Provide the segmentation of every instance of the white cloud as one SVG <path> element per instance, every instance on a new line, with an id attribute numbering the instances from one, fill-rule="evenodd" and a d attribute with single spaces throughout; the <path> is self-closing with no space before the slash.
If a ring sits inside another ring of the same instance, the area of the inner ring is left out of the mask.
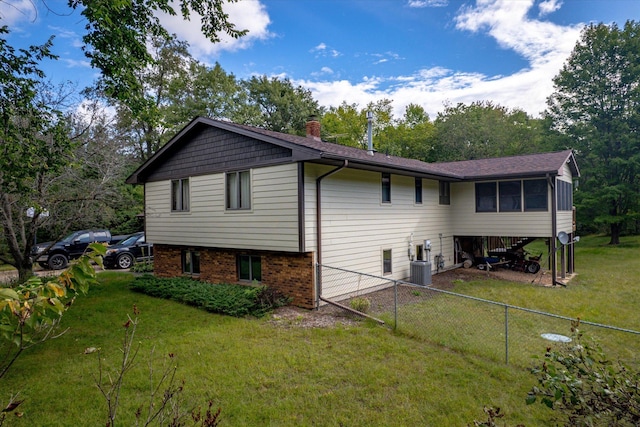
<path id="1" fill-rule="evenodd" d="M 562 2 L 558 0 L 544 0 L 546 1 L 542 1 L 539 5 L 539 16 L 542 16 L 547 15 L 554 12 L 559 9 L 562 5 Z"/>
<path id="2" fill-rule="evenodd" d="M 32 0 L 12 0 L 10 1 L 0 1 L 0 24 L 11 26 L 19 22 L 25 21 L 32 22 L 36 20 L 38 16 L 36 5 Z"/>
<path id="3" fill-rule="evenodd" d="M 173 16 L 158 13 L 161 22 L 170 33 L 175 33 L 179 39 L 187 41 L 190 45 L 192 54 L 196 57 L 209 56 L 214 56 L 223 51 L 234 51 L 247 48 L 256 41 L 269 39 L 275 36 L 267 29 L 271 22 L 265 7 L 257 0 L 245 0 L 234 3 L 225 3 L 223 7 L 229 17 L 229 21 L 235 24 L 236 28 L 240 30 L 248 30 L 248 34 L 237 39 L 232 38 L 225 33 L 220 34 L 220 42 L 214 44 L 201 33 L 200 16 L 192 13 L 190 22 L 185 22 L 181 15 Z"/>
<path id="4" fill-rule="evenodd" d="M 87 60 L 79 60 L 68 58 L 66 58 L 61 60 L 68 64 L 66 65 L 70 68 L 91 68 L 91 63 Z"/>
<path id="5" fill-rule="evenodd" d="M 572 50 L 579 36 L 582 25 L 566 26 L 561 26 L 548 22 L 527 19 L 527 14 L 533 5 L 534 0 L 478 0 L 475 7 L 464 7 L 456 18 L 456 25 L 458 29 L 474 32 L 487 31 L 502 48 L 512 50 L 519 54 L 529 61 L 532 68 L 538 67 L 550 62 L 556 63 L 558 71 L 564 60 Z"/>
<path id="6" fill-rule="evenodd" d="M 539 20 L 529 19 L 528 13 L 534 5 L 534 0 L 477 0 L 475 6 L 463 7 L 455 19 L 458 30 L 487 33 L 504 49 L 512 50 L 526 59 L 529 65 L 515 73 L 505 76 L 459 71 L 436 66 L 419 70 L 412 74 L 385 78 L 362 78 L 361 82 L 351 83 L 345 80 L 316 82 L 308 81 L 295 82 L 310 89 L 320 105 L 337 106 L 344 100 L 362 106 L 383 98 L 393 99 L 395 117 L 401 117 L 408 103 L 422 105 L 433 120 L 446 103 L 469 103 L 488 100 L 509 108 L 520 108 L 535 116 L 546 108 L 546 99 L 553 91 L 552 78 L 557 74 L 579 38 L 582 25 L 562 26 Z M 546 8 L 560 7 L 560 3 L 549 0 Z"/>
<path id="7" fill-rule="evenodd" d="M 320 43 L 320 44 L 316 46 L 312 49 L 311 48 L 311 52 L 324 51 L 327 49 L 327 45 L 324 43 Z"/>
<path id="8" fill-rule="evenodd" d="M 322 67 L 321 67 L 320 71 L 314 72 L 311 73 L 311 76 L 317 78 L 321 76 L 332 75 L 334 74 L 334 71 L 330 67 L 324 66 Z"/>
<path id="9" fill-rule="evenodd" d="M 438 7 L 444 7 L 448 5 L 448 0 L 409 0 L 407 3 L 408 6 L 412 8 Z"/>
<path id="10" fill-rule="evenodd" d="M 342 55 L 341 54 L 340 52 L 334 49 L 330 48 L 324 43 L 321 43 L 316 46 L 310 50 L 311 53 L 315 53 L 319 57 L 331 57 L 336 58 Z"/>

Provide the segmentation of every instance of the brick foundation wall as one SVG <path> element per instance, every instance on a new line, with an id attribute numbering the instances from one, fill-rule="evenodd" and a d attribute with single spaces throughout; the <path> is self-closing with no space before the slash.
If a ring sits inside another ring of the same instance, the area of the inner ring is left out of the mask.
<path id="1" fill-rule="evenodd" d="M 237 255 L 241 254 L 260 255 L 262 267 L 262 284 L 278 291 L 293 298 L 292 304 L 304 308 L 315 308 L 315 280 L 314 257 L 313 253 L 304 253 L 258 252 L 224 249 L 188 247 L 154 244 L 154 274 L 159 277 L 174 277 L 182 275 L 181 254 L 182 250 L 186 249 L 200 251 L 200 280 L 215 283 L 229 283 L 248 284 L 238 280 L 236 260 Z"/>

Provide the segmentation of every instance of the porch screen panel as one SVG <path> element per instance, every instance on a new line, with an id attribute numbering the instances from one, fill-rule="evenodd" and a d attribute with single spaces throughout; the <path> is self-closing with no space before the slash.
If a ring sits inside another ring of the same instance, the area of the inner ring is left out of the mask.
<path id="1" fill-rule="evenodd" d="M 499 183 L 499 197 L 500 203 L 499 207 L 501 212 L 521 212 L 521 181 L 504 181 Z"/>
<path id="2" fill-rule="evenodd" d="M 476 212 L 496 212 L 497 208 L 497 198 L 496 182 L 490 182 L 486 183 L 475 183 L 476 199 Z"/>
<path id="3" fill-rule="evenodd" d="M 537 180 L 527 180 L 523 181 L 524 197 L 524 211 L 544 211 L 548 210 L 547 183 L 546 179 L 541 179 Z"/>

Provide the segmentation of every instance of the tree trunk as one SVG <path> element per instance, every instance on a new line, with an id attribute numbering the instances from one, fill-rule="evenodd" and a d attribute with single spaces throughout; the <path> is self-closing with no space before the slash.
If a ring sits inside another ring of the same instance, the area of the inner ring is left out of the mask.
<path id="1" fill-rule="evenodd" d="M 33 270 L 33 263 L 28 261 L 21 262 L 17 269 L 18 271 L 18 277 L 19 283 L 25 283 L 28 279 L 34 275 Z"/>
<path id="2" fill-rule="evenodd" d="M 611 224 L 610 230 L 611 234 L 609 245 L 618 245 L 620 242 L 620 236 L 621 224 L 617 223 L 615 224 Z"/>

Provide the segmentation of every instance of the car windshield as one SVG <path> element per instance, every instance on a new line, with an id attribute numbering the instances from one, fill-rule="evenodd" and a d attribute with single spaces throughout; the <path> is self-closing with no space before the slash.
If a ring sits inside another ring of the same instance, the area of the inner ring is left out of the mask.
<path id="1" fill-rule="evenodd" d="M 118 243 L 119 245 L 128 246 L 134 245 L 141 236 L 139 235 L 133 235 L 122 241 Z"/>

